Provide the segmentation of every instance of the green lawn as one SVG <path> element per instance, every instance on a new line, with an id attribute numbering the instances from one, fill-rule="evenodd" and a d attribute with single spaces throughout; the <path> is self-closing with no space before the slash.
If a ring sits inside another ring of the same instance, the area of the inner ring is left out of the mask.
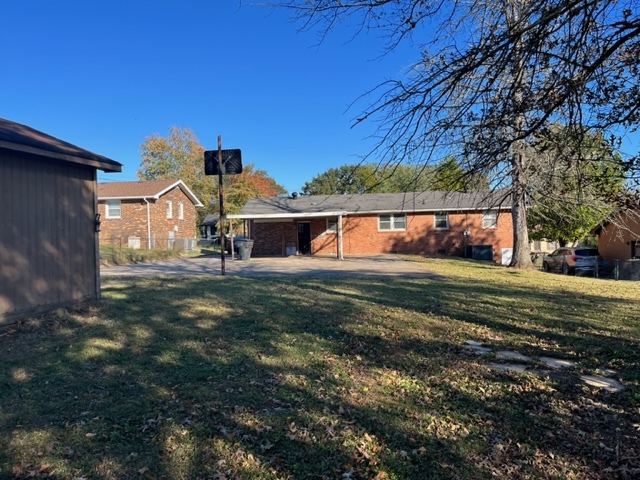
<path id="1" fill-rule="evenodd" d="M 292 478 L 382 479 L 477 478 L 632 478 L 640 475 L 640 284 L 527 272 L 457 259 L 412 258 L 444 279 L 347 279 L 211 277 L 131 280 L 104 279 L 102 300 L 0 331 L 0 477 L 73 479 Z M 467 339 L 479 340 L 494 350 L 511 349 L 533 357 L 550 356 L 579 362 L 576 368 L 550 373 L 511 373 L 489 368 L 496 356 L 477 356 L 462 345 Z M 626 389 L 615 394 L 585 385 L 578 377 L 609 368 Z"/>

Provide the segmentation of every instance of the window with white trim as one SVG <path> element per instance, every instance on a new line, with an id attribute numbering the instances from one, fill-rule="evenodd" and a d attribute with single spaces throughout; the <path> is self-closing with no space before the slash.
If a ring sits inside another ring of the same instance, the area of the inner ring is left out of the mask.
<path id="1" fill-rule="evenodd" d="M 494 210 L 488 210 L 483 213 L 482 218 L 482 228 L 496 228 L 497 226 L 497 212 Z"/>
<path id="2" fill-rule="evenodd" d="M 183 220 L 184 218 L 184 206 L 183 202 L 178 202 L 178 218 L 179 220 Z"/>
<path id="3" fill-rule="evenodd" d="M 326 232 L 331 233 L 336 233 L 337 231 L 337 226 L 338 218 L 336 217 L 328 217 L 327 220 Z"/>
<path id="4" fill-rule="evenodd" d="M 121 218 L 121 200 L 110 200 L 106 202 L 105 207 L 105 211 L 106 215 L 104 216 L 108 219 L 115 218 Z"/>
<path id="5" fill-rule="evenodd" d="M 440 212 L 435 214 L 434 225 L 435 229 L 444 230 L 449 228 L 449 224 L 448 213 L 446 212 Z"/>
<path id="6" fill-rule="evenodd" d="M 168 200 L 167 202 L 166 200 L 166 217 L 167 219 L 171 219 L 172 217 L 172 201 Z"/>
<path id="7" fill-rule="evenodd" d="M 406 214 L 387 214 L 385 215 L 378 215 L 378 230 L 406 230 Z"/>

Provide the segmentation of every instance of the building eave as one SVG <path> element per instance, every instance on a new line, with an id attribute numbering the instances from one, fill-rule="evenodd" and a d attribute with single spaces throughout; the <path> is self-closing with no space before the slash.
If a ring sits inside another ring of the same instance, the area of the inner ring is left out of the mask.
<path id="1" fill-rule="evenodd" d="M 181 179 L 153 194 L 147 195 L 140 195 L 102 196 L 98 195 L 98 201 L 107 200 L 135 200 L 152 199 L 157 200 L 168 192 L 177 187 L 181 189 L 183 192 L 196 207 L 203 207 L 203 205 L 191 190 L 186 185 Z"/>
<path id="2" fill-rule="evenodd" d="M 227 218 L 244 220 L 263 219 L 284 219 L 307 218 L 314 218 L 333 217 L 342 215 L 343 216 L 348 215 L 348 212 L 344 211 L 329 211 L 325 212 L 307 212 L 289 213 L 267 214 L 231 214 L 227 215 Z"/>
<path id="3" fill-rule="evenodd" d="M 173 184 L 167 187 L 158 193 L 157 193 L 155 198 L 158 198 L 171 190 L 177 186 L 190 198 L 195 207 L 201 207 L 204 205 L 200 201 L 195 195 L 187 186 L 182 180 L 178 180 Z"/>
<path id="4" fill-rule="evenodd" d="M 66 154 L 27 145 L 20 144 L 4 140 L 0 140 L 0 149 L 10 150 L 64 161 L 96 168 L 105 172 L 122 172 L 122 165 L 117 162 L 106 159 L 104 161 Z"/>
<path id="5" fill-rule="evenodd" d="M 443 208 L 432 208 L 405 210 L 392 209 L 357 211 L 350 211 L 344 210 L 336 211 L 314 212 L 279 213 L 265 214 L 239 214 L 227 215 L 227 218 L 244 220 L 259 219 L 276 219 L 280 218 L 284 219 L 299 218 L 317 218 L 338 216 L 369 215 L 374 215 L 400 213 L 409 214 L 447 212 L 482 212 L 490 210 L 506 211 L 510 211 L 512 208 L 503 206 L 499 207 L 480 206 L 482 207 L 464 208 L 457 207 Z"/>

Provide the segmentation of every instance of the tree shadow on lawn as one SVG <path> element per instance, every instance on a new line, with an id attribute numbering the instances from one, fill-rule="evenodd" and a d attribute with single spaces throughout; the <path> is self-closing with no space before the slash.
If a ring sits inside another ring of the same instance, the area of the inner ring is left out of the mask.
<path id="1" fill-rule="evenodd" d="M 360 292 L 347 292 L 328 286 L 309 285 L 310 290 L 323 291 L 355 300 L 376 303 L 382 308 L 395 307 L 411 312 L 423 313 L 438 317 L 445 317 L 457 323 L 448 322 L 448 333 L 458 344 L 467 339 L 481 341 L 497 350 L 516 349 L 521 353 L 532 356 L 554 356 L 575 361 L 590 369 L 606 368 L 623 369 L 618 373 L 630 380 L 640 382 L 640 301 L 624 301 L 602 295 L 586 295 L 568 291 L 539 291 L 532 288 L 512 286 L 505 290 L 505 284 L 486 282 L 475 284 L 451 280 L 408 279 L 403 281 L 380 280 L 367 282 L 367 287 Z"/>
<path id="2" fill-rule="evenodd" d="M 550 472 L 577 471 L 585 478 L 596 477 L 611 455 L 601 459 L 595 440 L 611 441 L 610 432 L 582 430 L 582 438 L 562 395 L 557 399 L 552 390 L 580 394 L 582 388 L 564 379 L 543 382 L 534 377 L 489 372 L 474 356 L 461 353 L 457 338 L 446 338 L 445 326 L 434 320 L 415 293 L 432 283 L 414 281 L 386 283 L 360 279 L 356 287 L 348 281 L 217 279 L 210 278 L 109 283 L 104 290 L 105 300 L 75 312 L 66 319 L 48 320 L 37 326 L 24 326 L 1 340 L 7 347 L 0 354 L 3 366 L 0 423 L 0 478 L 14 468 L 17 479 L 31 474 L 69 477 L 106 478 L 216 478 L 309 478 L 372 478 L 384 471 L 392 478 L 488 478 L 493 474 L 547 476 Z M 394 317 L 390 327 L 371 310 L 400 307 L 418 316 L 409 323 Z M 555 440 L 541 434 L 554 425 L 568 425 L 567 432 Z M 414 324 L 421 321 L 438 333 L 419 336 Z M 595 410 L 611 408 L 606 402 Z M 546 460 L 535 461 L 539 452 Z"/>

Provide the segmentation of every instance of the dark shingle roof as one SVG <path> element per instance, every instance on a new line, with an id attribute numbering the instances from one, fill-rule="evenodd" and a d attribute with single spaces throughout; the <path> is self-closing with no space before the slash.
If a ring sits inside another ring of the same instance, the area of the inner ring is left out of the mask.
<path id="1" fill-rule="evenodd" d="M 182 180 L 174 179 L 159 179 L 158 180 L 136 181 L 98 183 L 98 200 L 113 199 L 127 199 L 158 198 L 165 193 L 177 186 L 187 195 L 195 206 L 203 206 L 198 199 L 184 183 Z"/>
<path id="2" fill-rule="evenodd" d="M 219 219 L 219 215 L 217 214 L 207 214 L 204 219 L 200 224 L 202 226 L 213 226 L 217 225 Z"/>
<path id="3" fill-rule="evenodd" d="M 120 172 L 122 165 L 118 162 L 81 148 L 25 125 L 0 118 L 0 148 L 38 155 L 90 166 L 100 169 L 106 172 Z"/>
<path id="4" fill-rule="evenodd" d="M 238 215 L 229 215 L 230 218 L 256 218 L 294 216 L 317 216 L 333 214 L 379 213 L 446 211 L 485 210 L 491 208 L 511 209 L 509 198 L 503 189 L 495 192 L 481 191 L 468 193 L 435 191 L 400 193 L 345 195 L 324 195 L 289 197 L 266 197 L 250 199 Z"/>

